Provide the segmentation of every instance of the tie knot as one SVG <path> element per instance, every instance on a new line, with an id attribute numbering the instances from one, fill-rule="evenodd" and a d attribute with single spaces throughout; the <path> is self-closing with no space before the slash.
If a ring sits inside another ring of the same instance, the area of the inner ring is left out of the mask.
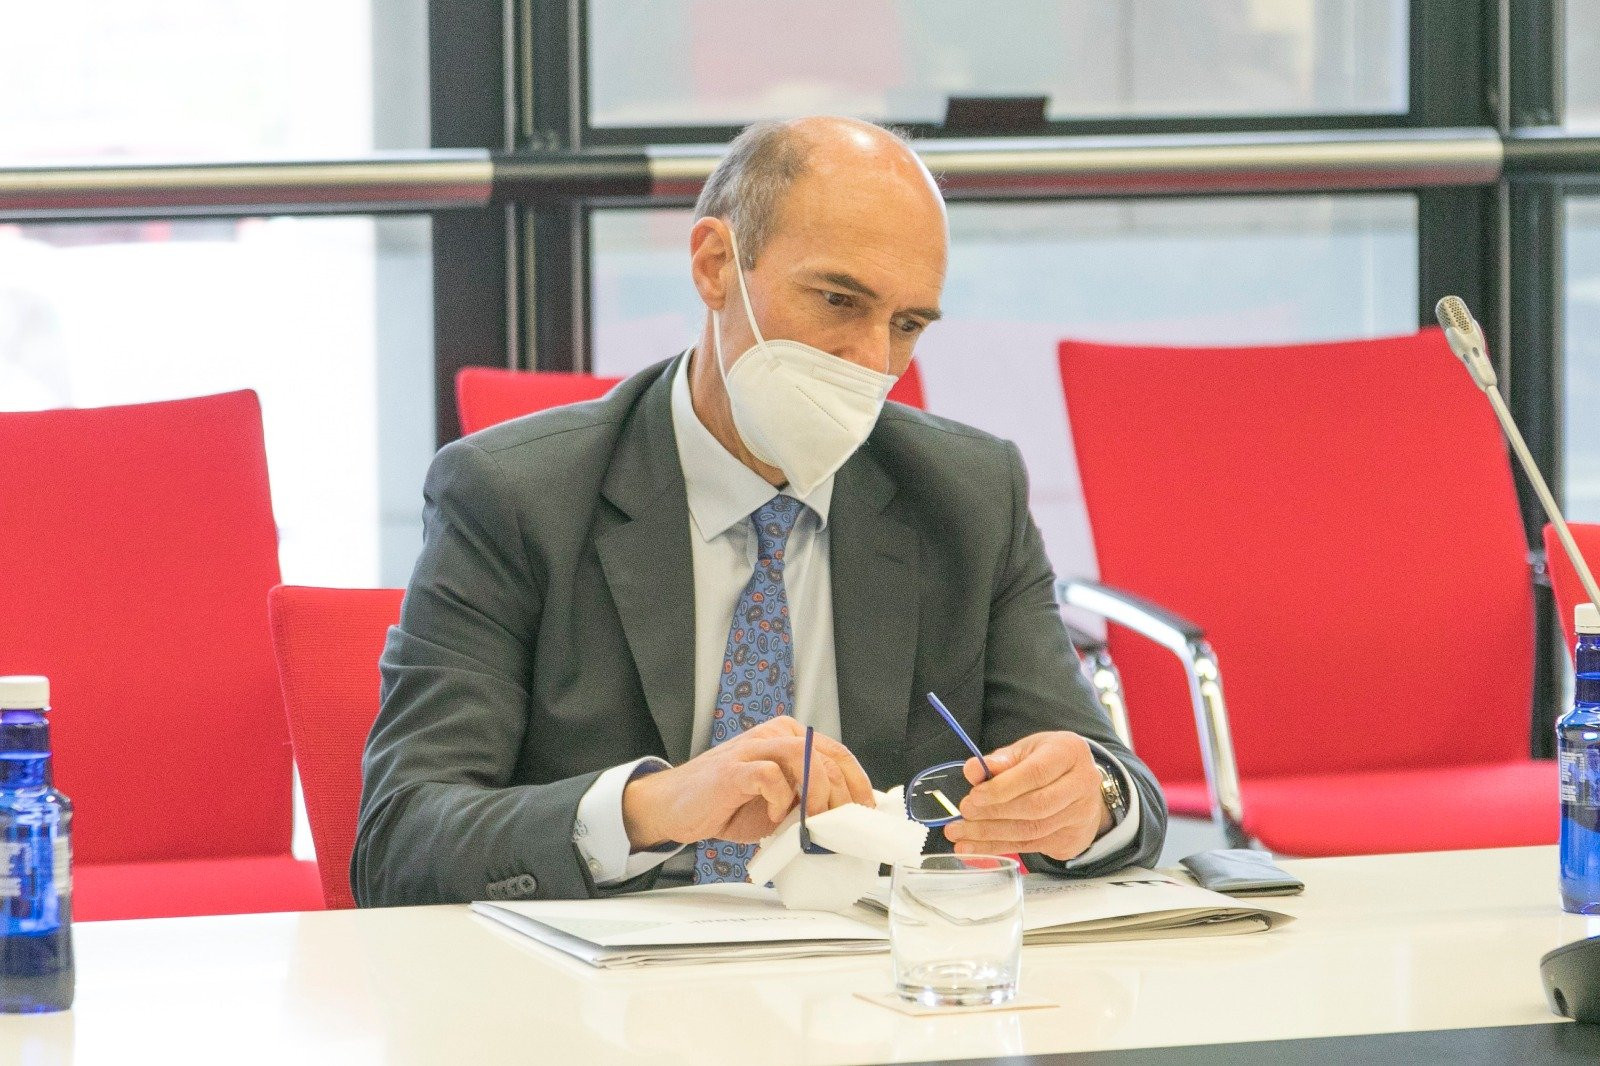
<path id="1" fill-rule="evenodd" d="M 751 514 L 758 538 L 758 558 L 762 564 L 781 569 L 786 542 L 804 508 L 803 504 L 793 497 L 780 493 Z"/>

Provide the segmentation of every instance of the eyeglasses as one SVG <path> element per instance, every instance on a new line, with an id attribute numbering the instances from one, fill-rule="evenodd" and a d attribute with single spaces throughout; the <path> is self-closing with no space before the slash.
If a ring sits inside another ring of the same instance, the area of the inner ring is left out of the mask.
<path id="1" fill-rule="evenodd" d="M 933 828 L 961 820 L 959 805 L 974 787 L 966 778 L 964 771 L 966 759 L 933 765 L 915 775 L 905 789 L 905 804 L 907 816 L 912 820 Z M 987 780 L 993 776 L 980 750 L 936 695 L 930 692 L 927 697 L 929 703 L 978 760 Z"/>

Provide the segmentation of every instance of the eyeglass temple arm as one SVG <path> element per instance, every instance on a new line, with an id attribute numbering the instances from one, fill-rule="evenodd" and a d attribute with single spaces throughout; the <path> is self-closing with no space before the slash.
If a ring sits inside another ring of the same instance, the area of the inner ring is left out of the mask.
<path id="1" fill-rule="evenodd" d="M 1056 581 L 1057 604 L 1090 612 L 1129 629 L 1170 650 L 1179 660 L 1187 677 L 1214 821 L 1232 847 L 1249 846 L 1250 840 L 1243 827 L 1242 796 L 1217 657 L 1198 625 L 1146 600 L 1110 586 L 1080 579 L 1064 579 Z M 1117 732 L 1126 743 L 1129 739 L 1118 678 L 1116 698 L 1124 724 Z M 1100 644 L 1099 654 L 1109 656 Z M 1097 692 L 1104 692 L 1096 681 Z"/>
<path id="2" fill-rule="evenodd" d="M 806 822 L 808 801 L 809 779 L 814 732 L 812 727 L 807 727 L 805 737 L 801 794 L 799 798 L 799 834 L 803 848 L 808 848 L 811 842 Z"/>

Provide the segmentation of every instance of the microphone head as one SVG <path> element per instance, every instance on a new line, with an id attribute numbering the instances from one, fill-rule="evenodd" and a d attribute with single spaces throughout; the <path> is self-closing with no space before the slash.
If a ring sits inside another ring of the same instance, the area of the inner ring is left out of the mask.
<path id="1" fill-rule="evenodd" d="M 1448 295 L 1438 301 L 1435 308 L 1436 319 L 1442 328 L 1451 349 L 1467 368 L 1482 389 L 1495 388 L 1497 381 L 1495 370 L 1487 357 L 1485 340 L 1481 329 L 1460 296 Z"/>
<path id="2" fill-rule="evenodd" d="M 1446 330 L 1454 329 L 1469 337 L 1473 335 L 1475 323 L 1465 303 L 1459 296 L 1447 295 L 1438 301 L 1435 308 L 1436 319 L 1439 325 Z"/>

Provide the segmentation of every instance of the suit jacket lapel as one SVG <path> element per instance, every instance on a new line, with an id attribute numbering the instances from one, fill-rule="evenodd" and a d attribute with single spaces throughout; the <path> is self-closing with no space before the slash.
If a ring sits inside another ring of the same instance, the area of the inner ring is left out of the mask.
<path id="1" fill-rule="evenodd" d="M 689 758 L 693 713 L 694 583 L 686 494 L 671 421 L 670 389 L 678 361 L 673 361 L 641 399 L 622 429 L 601 494 L 619 510 L 611 526 L 599 534 L 595 546 L 637 670 L 648 709 L 656 725 L 668 760 L 677 765 Z"/>
<path id="2" fill-rule="evenodd" d="M 865 448 L 844 465 L 836 476 L 829 517 L 834 633 L 842 738 L 880 788 L 895 784 L 903 774 L 906 717 L 910 704 L 919 617 L 919 538 L 917 532 L 894 517 L 887 508 L 896 491 L 894 483 Z"/>

